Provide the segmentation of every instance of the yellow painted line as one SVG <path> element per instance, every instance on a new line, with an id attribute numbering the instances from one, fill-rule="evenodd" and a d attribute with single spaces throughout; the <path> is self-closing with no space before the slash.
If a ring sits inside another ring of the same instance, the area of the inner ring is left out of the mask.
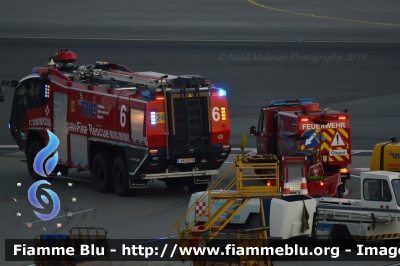
<path id="1" fill-rule="evenodd" d="M 367 41 L 359 41 L 337 40 L 330 40 L 326 41 L 322 40 L 276 40 L 250 39 L 199 39 L 185 39 L 153 38 L 121 38 L 89 37 L 76 37 L 54 36 L 4 36 L 0 35 L 0 39 L 27 39 L 50 40 L 77 40 L 110 41 L 143 41 L 166 42 L 233 42 L 256 43 L 296 43 L 300 42 L 307 43 L 351 43 L 358 44 L 356 43 L 379 44 L 399 44 L 400 41 L 375 41 L 371 40 Z"/>
<path id="2" fill-rule="evenodd" d="M 389 26 L 400 26 L 400 24 L 387 23 L 358 20 L 346 19 L 333 17 L 323 16 L 305 13 L 291 11 L 272 7 L 270 6 L 266 6 L 258 3 L 253 0 L 247 0 L 250 4 L 263 8 L 268 9 L 274 11 L 282 12 L 297 15 L 306 16 L 316 18 L 324 19 L 341 21 L 346 22 L 350 22 L 368 24 L 376 25 Z"/>

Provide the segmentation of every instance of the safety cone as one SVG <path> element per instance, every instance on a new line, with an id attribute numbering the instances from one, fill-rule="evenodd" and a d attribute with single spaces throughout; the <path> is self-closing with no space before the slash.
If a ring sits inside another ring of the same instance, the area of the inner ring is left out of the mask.
<path id="1" fill-rule="evenodd" d="M 291 193 L 288 182 L 287 180 L 284 184 L 283 194 L 291 194 Z"/>
<path id="2" fill-rule="evenodd" d="M 300 189 L 300 193 L 301 195 L 305 195 L 308 196 L 308 190 L 306 181 L 305 177 L 302 177 L 302 180 Z"/>

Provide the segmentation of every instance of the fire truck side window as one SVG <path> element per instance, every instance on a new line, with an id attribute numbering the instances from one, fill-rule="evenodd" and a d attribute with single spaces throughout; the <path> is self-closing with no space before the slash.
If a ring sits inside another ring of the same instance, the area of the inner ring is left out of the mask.
<path id="1" fill-rule="evenodd" d="M 393 199 L 392 198 L 388 184 L 386 180 L 370 179 L 365 179 L 364 182 L 364 198 L 365 200 L 374 201 L 382 201 L 389 202 Z"/>
<path id="2" fill-rule="evenodd" d="M 143 131 L 144 125 L 144 111 L 142 110 L 134 109 L 130 109 L 130 113 L 131 131 L 131 137 L 130 135 L 131 140 L 135 142 L 140 144 L 144 143 Z"/>
<path id="3" fill-rule="evenodd" d="M 24 118 L 26 113 L 33 108 L 43 105 L 43 93 L 40 93 L 40 86 L 41 83 L 39 78 L 32 78 L 22 82 L 16 89 L 14 95 L 14 99 L 12 115 L 12 119 L 15 126 L 18 125 L 19 130 L 23 131 L 24 127 Z"/>
<path id="4" fill-rule="evenodd" d="M 21 129 L 21 131 L 24 127 L 24 117 L 26 113 L 29 109 L 28 108 L 28 101 L 27 92 L 26 88 L 24 84 L 21 84 L 16 90 L 14 94 L 14 99 L 12 115 L 12 119 L 14 123 L 14 125 Z"/>
<path id="5" fill-rule="evenodd" d="M 267 131 L 266 130 L 266 128 L 264 120 L 265 114 L 266 113 L 262 112 L 259 119 L 258 126 L 258 130 L 257 130 L 259 133 Z"/>
<path id="6" fill-rule="evenodd" d="M 396 201 L 399 207 L 400 205 L 400 179 L 396 179 L 391 181 L 392 185 L 392 186 L 396 200 Z"/>
<path id="7" fill-rule="evenodd" d="M 273 125 L 274 129 L 277 129 L 278 127 L 278 114 L 276 111 L 273 116 Z"/>

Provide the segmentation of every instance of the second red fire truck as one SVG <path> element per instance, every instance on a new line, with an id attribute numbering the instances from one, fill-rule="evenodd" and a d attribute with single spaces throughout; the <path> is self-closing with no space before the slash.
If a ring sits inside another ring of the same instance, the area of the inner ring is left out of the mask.
<path id="1" fill-rule="evenodd" d="M 225 90 L 217 88 L 202 76 L 194 75 L 177 76 L 153 72 L 134 72 L 122 65 L 103 62 L 78 67 L 73 64 L 77 58 L 74 52 L 62 49 L 51 58 L 47 67 L 35 67 L 31 74 L 18 81 L 3 82 L 3 86 L 15 87 L 10 124 L 11 133 L 21 150 L 25 152 L 29 172 L 34 180 L 43 179 L 34 170 L 32 165 L 36 154 L 47 145 L 49 140 L 47 130 L 51 131 L 59 138 L 58 155 L 58 165 L 52 174 L 64 172 L 73 167 L 81 171 L 91 170 L 97 192 L 105 192 L 114 189 L 119 196 L 126 196 L 132 194 L 133 188 L 146 187 L 149 179 L 159 179 L 165 182 L 168 188 L 188 188 L 190 192 L 206 190 L 212 175 L 218 174 L 218 170 L 230 153 L 230 123 Z"/>
<path id="2" fill-rule="evenodd" d="M 250 128 L 250 134 L 256 136 L 257 154 L 275 154 L 280 159 L 287 156 L 306 156 L 309 164 L 310 165 L 320 162 L 325 172 L 330 173 L 340 173 L 341 181 L 344 182 L 350 178 L 348 166 L 351 162 L 351 146 L 349 117 L 347 110 L 341 111 L 337 111 L 327 108 L 321 109 L 319 104 L 312 101 L 312 99 L 289 100 L 273 100 L 269 106 L 262 107 L 259 118 L 258 127 L 254 126 Z"/>

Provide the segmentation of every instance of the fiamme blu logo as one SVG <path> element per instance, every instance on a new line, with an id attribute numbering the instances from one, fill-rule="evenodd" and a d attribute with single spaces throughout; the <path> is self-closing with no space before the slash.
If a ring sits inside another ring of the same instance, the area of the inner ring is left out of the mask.
<path id="1" fill-rule="evenodd" d="M 35 158 L 33 165 L 34 170 L 37 174 L 47 178 L 49 174 L 53 171 L 57 164 L 58 158 L 58 152 L 55 152 L 59 144 L 59 140 L 51 131 L 47 130 L 49 141 L 47 145 L 43 149 L 39 151 Z M 42 220 L 50 220 L 57 216 L 60 210 L 60 201 L 58 196 L 53 190 L 45 188 L 40 188 L 48 193 L 53 203 L 53 208 L 52 212 L 48 214 L 44 214 L 34 211 L 38 218 Z M 28 191 L 28 198 L 31 204 L 35 207 L 39 209 L 44 209 L 44 208 L 36 196 L 39 185 L 50 185 L 52 184 L 45 180 L 40 180 L 31 185 Z M 41 195 L 40 198 L 45 204 L 49 204 L 49 198 L 45 195 Z M 54 151 L 54 155 L 48 158 Z"/>

